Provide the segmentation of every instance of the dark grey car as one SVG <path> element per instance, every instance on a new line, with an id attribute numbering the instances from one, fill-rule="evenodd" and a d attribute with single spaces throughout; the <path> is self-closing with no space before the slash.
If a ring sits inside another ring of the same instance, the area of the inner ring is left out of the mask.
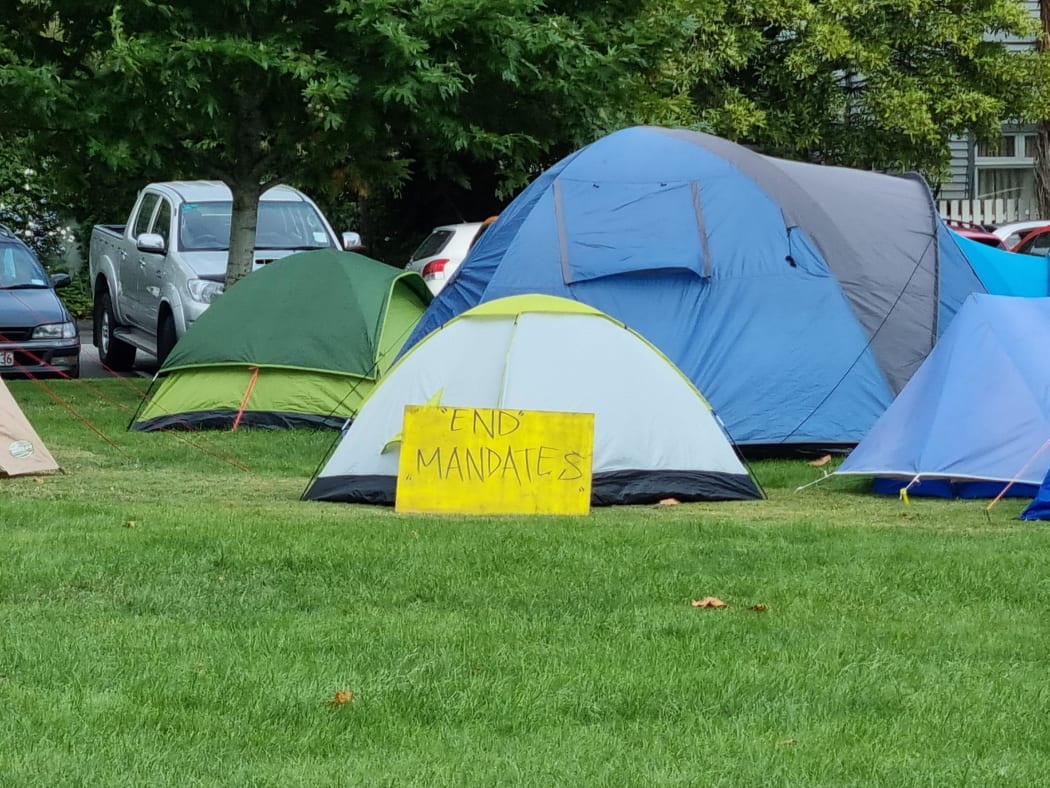
<path id="1" fill-rule="evenodd" d="M 70 275 L 63 273 L 48 275 L 32 250 L 4 225 L 0 225 L 0 374 L 4 377 L 79 376 L 80 341 L 77 325 L 54 289 L 70 284 Z"/>

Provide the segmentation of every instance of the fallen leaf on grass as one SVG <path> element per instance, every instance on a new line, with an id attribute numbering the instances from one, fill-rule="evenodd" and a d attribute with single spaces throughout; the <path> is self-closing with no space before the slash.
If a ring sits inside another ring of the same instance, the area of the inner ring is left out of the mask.
<path id="1" fill-rule="evenodd" d="M 691 600 L 691 606 L 699 608 L 722 608 L 727 607 L 727 604 L 719 598 L 711 596 L 707 596 L 699 600 Z"/>
<path id="2" fill-rule="evenodd" d="M 676 505 L 681 503 L 678 499 L 672 497 L 659 500 L 659 505 L 663 506 Z"/>
<path id="3" fill-rule="evenodd" d="M 354 692 L 347 690 L 338 690 L 335 694 L 332 700 L 328 701 L 328 705 L 334 707 L 354 702 Z"/>
<path id="4" fill-rule="evenodd" d="M 44 484 L 45 482 L 44 478 L 38 477 L 34 477 L 34 482 L 37 484 Z"/>
<path id="5" fill-rule="evenodd" d="M 753 611 L 761 613 L 767 611 L 767 605 L 759 603 L 761 604 L 756 604 L 748 608 Z"/>
<path id="6" fill-rule="evenodd" d="M 124 524 L 124 528 L 134 528 L 138 527 L 137 521 L 133 520 L 127 520 Z"/>
<path id="7" fill-rule="evenodd" d="M 829 453 L 825 455 L 813 460 L 808 463 L 811 466 L 815 467 L 819 467 L 823 466 L 827 464 L 831 461 L 832 457 Z"/>

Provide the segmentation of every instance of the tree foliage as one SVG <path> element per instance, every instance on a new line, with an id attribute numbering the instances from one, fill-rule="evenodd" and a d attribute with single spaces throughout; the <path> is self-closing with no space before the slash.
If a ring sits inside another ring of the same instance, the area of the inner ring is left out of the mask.
<path id="1" fill-rule="evenodd" d="M 147 0 L 14 0 L 16 12 L 0 22 L 0 132 L 30 129 L 33 141 L 66 164 L 67 187 L 91 212 L 119 191 L 126 211 L 132 184 L 179 177 L 223 179 L 234 192 L 235 212 L 229 282 L 250 269 L 257 195 L 270 182 L 285 181 L 309 190 L 324 205 L 360 201 L 367 239 L 387 236 L 400 217 L 407 226 L 423 222 L 441 204 L 451 218 L 479 218 L 558 158 L 611 130 L 636 123 L 688 126 L 719 134 L 776 155 L 877 169 L 918 169 L 934 179 L 946 172 L 950 134 L 997 135 L 1002 119 L 1037 117 L 1035 54 L 1011 52 L 987 36 L 1029 37 L 1034 29 L 1020 0 L 406 0 L 322 0 L 311 4 L 276 0 L 188 0 L 171 4 Z"/>
<path id="2" fill-rule="evenodd" d="M 972 133 L 983 139 L 998 138 L 1003 120 L 1030 118 L 1035 84 L 1034 53 L 1006 48 L 1002 40 L 1032 38 L 1036 27 L 1019 0 L 748 0 L 720 3 L 682 0 L 683 11 L 695 6 L 710 16 L 712 5 L 721 5 L 725 30 L 726 68 L 696 75 L 693 95 L 700 120 L 717 133 L 754 144 L 765 152 L 793 158 L 879 169 L 919 169 L 935 180 L 947 171 L 949 136 Z M 691 50 L 701 56 L 710 49 L 710 41 L 701 37 Z"/>
<path id="3" fill-rule="evenodd" d="M 1004 46 L 1003 40 L 1031 40 L 1034 23 L 1018 0 L 655 0 L 642 6 L 632 22 L 632 42 L 644 53 L 636 70 L 620 79 L 629 101 L 614 107 L 594 93 L 582 103 L 603 108 L 581 135 L 566 129 L 550 129 L 549 137 L 569 146 L 595 138 L 601 130 L 643 121 L 691 127 L 742 142 L 764 152 L 794 159 L 892 171 L 918 170 L 935 184 L 948 173 L 950 137 L 973 134 L 986 141 L 999 137 L 1002 121 L 1039 118 L 1038 96 L 1050 82 L 1040 76 L 1034 53 Z M 453 206 L 448 178 L 422 182 L 417 176 L 412 186 L 425 190 L 413 205 L 441 206 L 443 222 L 482 217 L 484 210 L 467 217 L 453 215 L 461 205 L 474 205 L 461 194 Z M 572 148 L 556 144 L 545 152 L 565 154 Z"/>
<path id="4" fill-rule="evenodd" d="M 537 0 L 333 0 L 323 4 L 259 0 L 114 3 L 110 0 L 18 0 L 18 29 L 6 28 L 0 42 L 8 81 L 19 81 L 27 97 L 42 80 L 48 81 L 47 100 L 33 103 L 42 130 L 38 139 L 62 146 L 87 181 L 101 171 L 151 173 L 153 178 L 205 177 L 225 180 L 235 196 L 228 283 L 250 270 L 257 196 L 270 182 L 289 181 L 326 196 L 349 193 L 358 196 L 398 186 L 412 173 L 466 182 L 465 162 L 484 162 L 501 173 L 500 187 L 508 191 L 524 183 L 550 149 L 612 128 L 638 85 L 636 74 L 647 69 L 649 33 L 642 35 L 637 23 L 645 4 L 631 1 L 542 3 Z"/>
<path id="5" fill-rule="evenodd" d="M 10 135 L 0 146 L 0 223 L 7 226 L 37 253 L 38 257 L 50 268 L 59 265 L 75 245 L 75 239 L 69 224 L 69 215 L 65 215 L 48 178 L 47 170 L 51 163 L 49 159 L 35 159 L 19 138 Z"/>

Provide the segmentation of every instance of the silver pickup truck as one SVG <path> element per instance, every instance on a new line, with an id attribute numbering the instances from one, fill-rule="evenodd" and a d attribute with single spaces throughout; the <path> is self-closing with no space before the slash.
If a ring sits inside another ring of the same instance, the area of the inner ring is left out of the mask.
<path id="1" fill-rule="evenodd" d="M 89 253 L 89 274 L 94 296 L 94 325 L 93 340 L 103 364 L 115 370 L 131 369 L 138 349 L 154 355 L 162 364 L 176 342 L 223 290 L 228 254 L 232 200 L 229 188 L 219 181 L 176 181 L 150 184 L 139 193 L 126 225 L 96 225 L 92 230 Z M 275 186 L 261 195 L 257 222 L 255 268 L 297 251 L 321 248 L 359 248 L 358 233 L 345 233 L 339 238 L 316 205 L 305 194 L 286 186 Z"/>

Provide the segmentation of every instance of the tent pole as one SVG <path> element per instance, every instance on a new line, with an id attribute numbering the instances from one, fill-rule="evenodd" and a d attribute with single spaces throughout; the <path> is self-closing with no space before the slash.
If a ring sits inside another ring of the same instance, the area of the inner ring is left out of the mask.
<path id="1" fill-rule="evenodd" d="M 1025 464 L 1009 482 L 1004 487 L 999 493 L 986 507 L 986 513 L 990 511 L 1006 493 L 1010 488 L 1020 477 L 1031 464 L 1050 444 L 1049 438 L 1029 459 Z"/>
<path id="2" fill-rule="evenodd" d="M 259 373 L 259 367 L 250 367 L 253 371 L 253 373 L 241 402 L 233 424 L 231 430 L 235 432 L 238 428 L 244 412 L 257 380 Z"/>

